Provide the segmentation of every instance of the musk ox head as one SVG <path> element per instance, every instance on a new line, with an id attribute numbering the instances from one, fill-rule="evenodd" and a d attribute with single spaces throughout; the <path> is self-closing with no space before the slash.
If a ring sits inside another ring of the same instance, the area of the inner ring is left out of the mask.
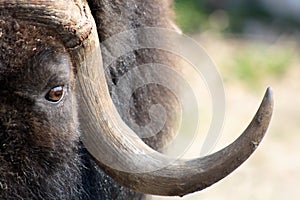
<path id="1" fill-rule="evenodd" d="M 234 142 L 220 151 L 206 157 L 190 160 L 178 160 L 174 161 L 149 147 L 122 121 L 113 104 L 109 94 L 102 66 L 101 51 L 95 23 L 86 1 L 72 0 L 43 1 L 29 0 L 6 1 L 0 0 L 0 159 L 0 197 L 7 198 L 13 196 L 27 198 L 59 198 L 67 195 L 70 199 L 82 192 L 80 171 L 82 168 L 78 154 L 78 146 L 81 140 L 98 165 L 108 174 L 120 184 L 139 192 L 158 195 L 183 195 L 204 189 L 228 175 L 249 157 L 261 140 L 268 126 L 273 108 L 271 93 L 269 89 L 255 117 L 243 134 Z M 81 129 L 82 139 L 80 139 L 79 129 Z"/>

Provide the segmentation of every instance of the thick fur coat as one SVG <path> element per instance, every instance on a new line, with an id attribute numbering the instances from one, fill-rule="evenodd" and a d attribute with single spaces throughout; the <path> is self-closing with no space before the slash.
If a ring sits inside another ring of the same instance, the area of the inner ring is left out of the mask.
<path id="1" fill-rule="evenodd" d="M 69 55 L 61 41 L 43 27 L 39 27 L 28 24 L 24 21 L 16 20 L 8 13 L 0 11 L 0 151 L 0 199 L 142 199 L 144 195 L 125 188 L 119 185 L 99 168 L 87 152 L 80 140 L 80 124 L 78 124 L 76 96 L 74 90 L 76 78 L 76 73 L 69 59 Z M 97 25 L 100 42 L 117 33 L 135 28 L 151 26 L 167 28 L 171 27 L 170 14 L 170 2 L 157 0 L 149 1 L 139 1 L 135 0 L 121 1 L 98 0 L 100 1 L 89 1 L 90 6 Z M 155 137 L 145 139 L 146 143 L 152 147 L 159 150 L 173 133 L 174 116 L 178 105 L 170 92 L 159 85 L 152 84 L 141 88 L 133 95 L 131 108 L 135 122 L 143 126 L 149 122 L 148 108 L 153 104 L 160 103 L 165 107 L 168 114 L 168 119 L 162 131 Z M 172 63 L 169 55 L 159 50 L 143 49 L 125 55 L 112 64 L 106 72 L 106 76 L 110 91 L 116 86 L 119 78 L 135 66 L 145 63 L 158 62 L 168 64 Z M 49 90 L 58 85 L 63 85 L 65 90 L 64 101 L 56 105 L 44 99 Z M 114 94 L 114 102 L 120 114 L 126 109 L 118 99 L 119 94 Z"/>

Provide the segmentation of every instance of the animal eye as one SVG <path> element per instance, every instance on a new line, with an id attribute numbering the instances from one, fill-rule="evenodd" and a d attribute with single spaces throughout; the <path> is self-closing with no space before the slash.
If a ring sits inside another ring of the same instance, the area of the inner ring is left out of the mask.
<path id="1" fill-rule="evenodd" d="M 57 86 L 50 89 L 50 90 L 46 95 L 45 97 L 46 99 L 47 100 L 54 103 L 59 103 L 63 98 L 65 93 L 64 86 Z"/>

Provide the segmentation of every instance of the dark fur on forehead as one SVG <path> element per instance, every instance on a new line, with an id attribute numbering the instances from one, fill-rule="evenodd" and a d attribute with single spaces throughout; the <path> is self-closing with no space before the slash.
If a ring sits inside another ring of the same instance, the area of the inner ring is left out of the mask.
<path id="1" fill-rule="evenodd" d="M 51 163 L 47 157 L 44 160 L 42 168 L 37 162 L 23 158 L 22 162 L 26 162 L 27 172 L 21 175 L 23 179 L 19 178 L 19 174 L 11 173 L 11 163 L 3 162 L 2 154 L 11 155 L 6 149 L 1 149 L 2 145 L 0 139 L 0 150 L 4 151 L 0 155 L 0 199 L 12 199 L 14 195 L 20 194 L 26 199 L 42 199 L 40 195 L 45 194 L 44 199 L 86 199 L 90 200 L 109 199 L 143 199 L 144 195 L 125 188 L 119 185 L 100 169 L 80 142 L 78 144 L 66 136 L 65 131 L 58 131 L 56 135 L 51 134 L 46 136 L 41 134 L 43 126 L 40 131 L 36 131 L 36 138 L 43 152 L 39 149 L 33 148 L 30 143 L 25 144 L 19 143 L 23 153 L 28 154 L 28 158 L 32 158 L 32 153 L 39 157 L 40 153 L 57 156 L 55 162 Z M 27 21 L 15 20 L 10 13 L 0 10 L 0 77 L 7 72 L 21 76 L 17 72 L 26 66 L 30 60 L 40 59 L 39 55 L 50 46 L 64 47 L 59 38 L 59 31 L 47 29 L 41 26 L 36 26 Z M 87 0 L 94 16 L 97 26 L 100 42 L 115 34 L 131 29 L 148 26 L 170 28 L 170 0 L 129 0 L 125 1 L 119 0 L 112 1 L 108 0 Z M 172 126 L 177 109 L 174 98 L 170 98 L 170 94 L 162 89 L 149 86 L 136 93 L 133 97 L 134 105 L 132 109 L 137 113 L 136 118 L 138 125 L 148 119 L 148 108 L 151 103 L 148 99 L 155 99 L 162 102 L 170 116 L 165 128 L 157 138 L 151 138 L 145 142 L 157 150 L 162 144 L 165 138 L 164 133 L 170 133 Z M 120 59 L 110 67 L 106 74 L 108 84 L 111 90 L 122 75 L 134 67 L 142 63 L 150 63 L 154 61 L 164 63 L 169 63 L 167 55 L 155 50 L 146 49 L 136 52 L 132 52 Z M 6 104 L 12 102 L 7 100 L 3 106 L 0 105 L 0 114 L 5 120 L 9 117 Z M 113 101 L 121 114 L 127 112 L 127 108 L 123 108 L 121 100 L 117 98 Z M 42 125 L 46 123 L 40 116 L 36 116 L 32 113 L 32 122 L 36 125 Z M 21 118 L 19 128 L 27 127 L 23 119 L 31 120 L 28 116 L 14 115 Z M 21 111 L 25 106 L 21 96 L 16 104 Z M 15 145 L 16 140 L 11 139 L 11 153 L 16 152 Z M 63 165 L 63 161 L 68 164 L 59 168 L 54 164 L 59 160 Z M 28 135 L 23 135 L 18 141 L 26 141 Z M 59 121 L 54 124 L 53 129 L 59 128 Z M 48 150 L 50 144 L 56 144 L 55 148 Z M 62 158 L 59 154 L 62 150 L 66 152 Z M 56 169 L 57 174 L 49 174 L 48 167 L 53 173 Z M 30 173 L 33 169 L 37 169 L 40 173 Z M 21 85 L 20 81 L 13 79 L 15 83 Z M 51 113 L 49 112 L 41 113 L 42 116 Z M 133 35 L 132 40 L 138 39 Z M 11 109 L 11 116 L 15 111 Z M 123 94 L 116 94 L 117 97 Z"/>
<path id="2" fill-rule="evenodd" d="M 29 199 L 73 199 L 80 198 L 81 190 L 80 158 L 78 154 L 78 144 L 79 136 L 77 124 L 77 116 L 73 113 L 76 109 L 76 102 L 70 91 L 63 107 L 49 107 L 47 104 L 43 105 L 36 105 L 36 99 L 33 94 L 42 95 L 42 90 L 37 89 L 40 84 L 39 79 L 43 78 L 38 73 L 46 72 L 48 63 L 44 63 L 44 66 L 38 66 L 42 59 L 48 56 L 48 59 L 54 59 L 53 62 L 59 63 L 60 59 L 53 56 L 59 53 L 66 53 L 62 44 L 54 35 L 51 31 L 43 27 L 38 27 L 27 21 L 18 20 L 1 10 L 0 17 L 0 91 L 1 98 L 0 104 L 0 199 L 16 199 L 20 198 Z M 58 69 L 56 74 L 55 69 L 44 74 L 44 76 L 56 75 L 61 69 Z M 33 64 L 37 65 L 35 70 Z"/>
<path id="3" fill-rule="evenodd" d="M 26 21 L 17 20 L 11 16 L 7 14 L 1 13 L 0 16 L 0 60 L 2 63 L 2 68 L 4 67 L 9 68 L 6 70 L 17 70 L 17 68 L 24 66 L 29 59 L 38 52 L 45 48 L 55 44 L 55 46 L 61 46 L 63 50 L 63 46 L 57 38 L 53 37 L 54 33 L 47 29 L 43 27 L 33 25 Z M 1 71 L 4 69 L 0 69 Z"/>

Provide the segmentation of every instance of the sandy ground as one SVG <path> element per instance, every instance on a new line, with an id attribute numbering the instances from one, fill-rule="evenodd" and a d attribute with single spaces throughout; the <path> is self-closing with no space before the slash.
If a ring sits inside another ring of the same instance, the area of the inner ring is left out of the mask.
<path id="1" fill-rule="evenodd" d="M 158 197 L 154 196 L 149 199 L 156 200 L 187 199 L 216 200 L 281 200 L 288 199 L 292 200 L 300 199 L 300 96 L 298 92 L 300 92 L 300 58 L 291 65 L 286 75 L 280 79 L 266 77 L 266 81 L 262 83 L 258 90 L 254 92 L 239 84 L 231 82 L 225 82 L 226 104 L 226 118 L 222 135 L 215 150 L 222 148 L 234 140 L 240 134 L 250 121 L 255 113 L 267 86 L 272 86 L 274 92 L 275 108 L 271 124 L 266 136 L 256 152 L 241 166 L 226 178 L 204 190 L 181 198 L 177 197 Z M 224 57 L 228 49 L 232 48 L 228 42 L 208 42 L 204 39 L 202 42 L 210 55 L 218 65 Z M 194 144 L 191 148 L 191 152 L 199 152 L 199 145 Z"/>

